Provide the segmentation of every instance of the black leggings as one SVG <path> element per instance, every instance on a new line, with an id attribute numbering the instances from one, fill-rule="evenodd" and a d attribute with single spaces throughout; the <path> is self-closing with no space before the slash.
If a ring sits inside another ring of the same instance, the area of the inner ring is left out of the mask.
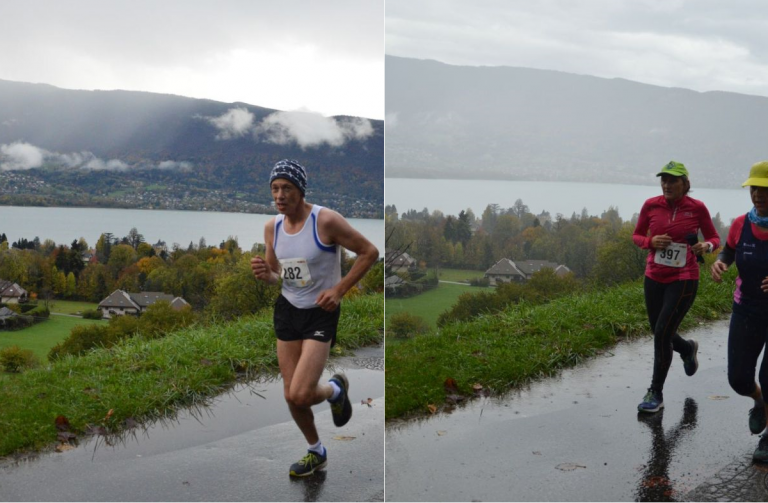
<path id="1" fill-rule="evenodd" d="M 658 392 L 662 391 L 673 357 L 673 350 L 685 356 L 692 351 L 692 346 L 677 333 L 677 329 L 695 300 L 698 286 L 698 280 L 682 280 L 669 283 L 660 283 L 645 276 L 644 290 L 647 311 L 651 328 L 654 333 L 654 366 L 651 387 Z"/>
<path id="2" fill-rule="evenodd" d="M 755 392 L 755 371 L 758 358 L 766 342 L 768 335 L 768 317 L 764 316 L 751 315 L 741 312 L 738 305 L 734 305 L 730 326 L 728 342 L 728 379 L 733 390 L 742 396 L 748 396 Z M 759 376 L 763 397 L 768 393 L 768 359 L 764 355 L 760 370 Z"/>

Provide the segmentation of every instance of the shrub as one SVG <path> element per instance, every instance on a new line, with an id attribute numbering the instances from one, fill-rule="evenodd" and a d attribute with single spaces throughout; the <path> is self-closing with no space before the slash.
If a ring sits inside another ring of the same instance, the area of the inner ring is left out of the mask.
<path id="1" fill-rule="evenodd" d="M 394 314 L 386 321 L 386 333 L 397 338 L 408 338 L 425 333 L 430 329 L 425 321 L 420 317 L 406 312 Z"/>
<path id="2" fill-rule="evenodd" d="M 470 285 L 473 286 L 486 287 L 490 286 L 490 279 L 486 277 L 480 277 L 478 278 L 474 278 L 470 279 Z"/>
<path id="3" fill-rule="evenodd" d="M 63 341 L 52 348 L 48 354 L 48 360 L 53 361 L 66 355 L 81 355 L 93 348 L 98 347 L 108 347 L 113 345 L 118 339 L 110 331 L 108 326 L 100 325 L 80 325 L 72 328 L 69 336 Z"/>
<path id="4" fill-rule="evenodd" d="M 19 373 L 25 369 L 32 368 L 39 365 L 39 361 L 32 351 L 27 349 L 21 349 L 17 346 L 11 346 L 0 350 L 0 365 L 6 372 Z"/>
<path id="5" fill-rule="evenodd" d="M 50 310 L 43 306 L 44 305 L 40 305 L 32 309 L 25 312 L 26 315 L 31 316 L 35 318 L 49 318 L 50 314 Z"/>
<path id="6" fill-rule="evenodd" d="M 84 310 L 82 313 L 82 317 L 85 319 L 93 319 L 98 320 L 103 319 L 103 312 L 99 309 L 96 309 L 92 310 Z"/>

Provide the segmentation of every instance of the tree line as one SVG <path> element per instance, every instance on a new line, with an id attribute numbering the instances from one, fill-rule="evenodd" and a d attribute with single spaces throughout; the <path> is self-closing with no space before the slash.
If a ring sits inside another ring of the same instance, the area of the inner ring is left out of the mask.
<path id="1" fill-rule="evenodd" d="M 110 233 L 102 233 L 92 250 L 83 238 L 73 240 L 70 245 L 58 244 L 49 239 L 42 241 L 35 237 L 32 248 L 13 248 L 6 239 L 0 242 L 0 279 L 14 281 L 39 299 L 66 299 L 100 302 L 115 290 L 119 289 L 129 292 L 156 291 L 183 297 L 196 311 L 205 310 L 218 317 L 231 318 L 256 311 L 273 303 L 278 290 L 254 279 L 250 267 L 250 259 L 256 254 L 264 254 L 264 245 L 256 244 L 249 250 L 242 250 L 236 237 L 230 237 L 216 246 L 209 246 L 203 237 L 196 243 L 190 242 L 186 249 L 176 243 L 169 249 L 161 242 L 153 246 L 134 227 L 126 236 L 119 238 Z M 364 290 L 383 291 L 383 265 L 374 269 L 363 281 Z M 345 274 L 352 265 L 343 250 L 342 270 Z"/>
<path id="2" fill-rule="evenodd" d="M 647 252 L 634 245 L 631 238 L 639 214 L 626 221 L 621 218 L 616 207 L 610 207 L 599 216 L 591 215 L 584 208 L 578 215 L 575 211 L 569 218 L 561 214 L 552 216 L 546 211 L 534 216 L 520 198 L 510 208 L 504 208 L 496 204 L 488 204 L 479 218 L 471 209 L 463 210 L 457 216 L 447 215 L 438 210 L 412 210 L 399 214 L 395 206 L 389 204 L 385 209 L 385 223 L 389 248 L 400 249 L 408 248 L 408 253 L 420 262 L 421 267 L 446 267 L 477 270 L 479 276 L 499 260 L 505 257 L 514 261 L 535 260 L 546 260 L 567 266 L 579 280 L 605 285 L 616 284 L 641 277 L 644 271 Z M 718 213 L 712 220 L 722 239 L 727 236 L 728 227 L 724 225 Z"/>

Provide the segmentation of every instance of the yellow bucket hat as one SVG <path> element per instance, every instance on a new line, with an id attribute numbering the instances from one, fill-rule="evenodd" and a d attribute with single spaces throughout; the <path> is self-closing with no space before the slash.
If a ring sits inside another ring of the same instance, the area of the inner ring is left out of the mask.
<path id="1" fill-rule="evenodd" d="M 742 187 L 751 186 L 768 187 L 768 161 L 762 161 L 752 165 L 748 179 L 742 184 Z"/>

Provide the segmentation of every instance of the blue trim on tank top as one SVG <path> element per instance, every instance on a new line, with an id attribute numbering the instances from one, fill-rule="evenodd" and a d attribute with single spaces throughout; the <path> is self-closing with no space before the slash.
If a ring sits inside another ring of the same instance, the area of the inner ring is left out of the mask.
<path id="1" fill-rule="evenodd" d="M 274 240 L 273 245 L 273 250 L 276 250 L 276 247 L 279 234 L 279 231 L 282 224 L 282 219 L 280 219 L 276 224 Z"/>
<path id="2" fill-rule="evenodd" d="M 321 243 L 318 236 L 317 232 L 316 217 L 314 212 L 311 214 L 313 222 L 313 234 L 315 242 L 319 248 L 323 251 L 334 253 L 336 252 L 336 246 L 334 245 L 330 246 L 326 246 Z"/>

